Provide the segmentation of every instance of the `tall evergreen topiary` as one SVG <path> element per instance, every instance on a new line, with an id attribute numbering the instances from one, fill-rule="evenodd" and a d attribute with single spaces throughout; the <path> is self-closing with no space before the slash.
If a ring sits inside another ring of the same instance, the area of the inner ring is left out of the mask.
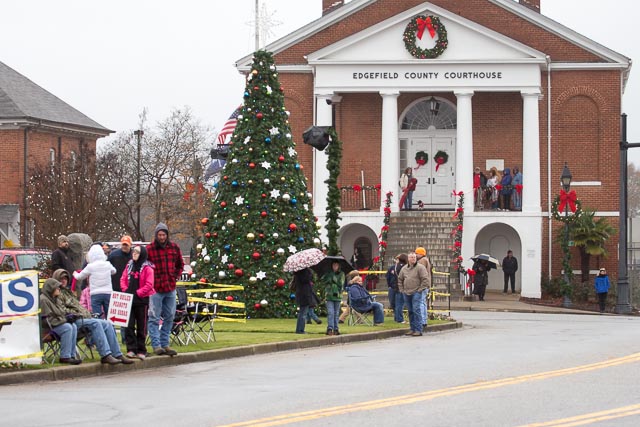
<path id="1" fill-rule="evenodd" d="M 206 279 L 208 283 L 241 284 L 245 287 L 244 293 L 230 293 L 234 300 L 245 302 L 248 317 L 272 318 L 295 317 L 296 311 L 294 297 L 288 286 L 291 275 L 283 272 L 283 265 L 288 256 L 301 250 L 321 245 L 305 176 L 299 163 L 284 103 L 284 96 L 271 52 L 257 51 L 246 83 L 243 106 L 231 141 L 232 147 L 216 191 L 210 216 L 204 219 L 205 229 L 195 268 L 197 279 Z"/>

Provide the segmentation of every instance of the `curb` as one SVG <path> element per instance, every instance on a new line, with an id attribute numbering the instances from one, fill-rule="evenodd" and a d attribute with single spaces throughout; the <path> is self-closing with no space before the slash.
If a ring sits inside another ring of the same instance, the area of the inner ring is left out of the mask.
<path id="1" fill-rule="evenodd" d="M 12 372 L 0 374 L 0 386 L 6 385 L 48 381 L 58 381 L 86 377 L 108 375 L 135 370 L 141 370 L 220 360 L 294 350 L 298 350 L 321 347 L 327 345 L 346 344 L 351 343 L 386 339 L 401 336 L 405 333 L 406 328 L 333 336 L 296 341 L 290 341 L 269 343 L 179 354 L 175 357 L 159 356 L 150 357 L 142 361 L 129 365 L 104 365 L 98 362 L 74 366 L 67 366 L 29 371 Z M 426 332 L 430 333 L 458 329 L 463 327 L 462 322 L 452 322 L 452 323 L 429 326 Z"/>

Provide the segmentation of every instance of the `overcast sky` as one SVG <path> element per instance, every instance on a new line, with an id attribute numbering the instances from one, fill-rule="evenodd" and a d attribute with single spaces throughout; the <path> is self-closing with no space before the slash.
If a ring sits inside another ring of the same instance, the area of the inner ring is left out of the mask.
<path id="1" fill-rule="evenodd" d="M 119 132 L 136 128 L 140 112 L 147 106 L 151 122 L 165 118 L 173 107 L 189 106 L 203 123 L 219 129 L 232 111 L 242 100 L 244 81 L 232 64 L 254 50 L 252 19 L 255 0 L 183 0 L 179 2 L 166 0 L 16 0 L 3 2 L 1 11 L 3 18 L 0 27 L 0 60 L 106 127 Z M 640 57 L 640 47 L 634 31 L 640 13 L 640 2 L 633 0 L 542 0 L 542 13 L 601 44 L 634 60 Z M 267 8 L 273 21 L 280 21 L 269 40 L 273 41 L 320 17 L 322 0 L 260 0 Z M 640 68 L 634 66 L 626 88 L 623 109 L 629 116 L 629 142 L 640 142 Z M 629 158 L 640 165 L 640 149 L 631 149 Z"/>

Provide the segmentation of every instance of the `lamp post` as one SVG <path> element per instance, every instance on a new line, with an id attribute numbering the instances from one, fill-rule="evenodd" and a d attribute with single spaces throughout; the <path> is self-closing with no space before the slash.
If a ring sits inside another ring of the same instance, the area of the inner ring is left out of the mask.
<path id="1" fill-rule="evenodd" d="M 620 189 L 620 196 L 619 213 L 620 217 L 619 224 L 619 240 L 617 294 L 616 313 L 623 314 L 631 313 L 630 294 L 630 290 L 627 269 L 627 230 L 628 216 L 627 201 L 628 181 L 627 158 L 627 149 L 640 147 L 640 143 L 629 143 L 627 140 L 627 115 L 622 113 L 621 120 L 620 164 L 620 178 L 621 182 Z"/>
<path id="2" fill-rule="evenodd" d="M 137 139 L 137 156 L 136 197 L 136 232 L 138 240 L 142 240 L 141 229 L 141 205 L 140 201 L 141 185 L 141 142 L 144 131 L 140 129 L 133 132 Z"/>
<path id="3" fill-rule="evenodd" d="M 568 245 L 569 235 L 569 226 L 567 221 L 565 221 L 564 226 L 564 273 L 563 278 L 566 286 L 571 286 L 569 277 L 570 277 L 568 269 L 569 263 L 569 249 Z M 565 162 L 561 177 L 561 185 L 567 194 L 570 190 L 572 175 L 568 167 L 567 162 Z M 572 303 L 570 297 L 563 291 L 563 307 L 567 308 L 571 306 Z M 568 215 L 569 204 L 565 202 L 565 207 L 564 211 L 565 215 L 565 220 Z"/>

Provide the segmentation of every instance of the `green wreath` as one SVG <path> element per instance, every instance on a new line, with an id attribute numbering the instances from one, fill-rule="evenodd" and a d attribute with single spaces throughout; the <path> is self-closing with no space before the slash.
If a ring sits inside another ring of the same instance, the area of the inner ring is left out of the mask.
<path id="1" fill-rule="evenodd" d="M 424 151 L 418 151 L 415 156 L 416 163 L 420 166 L 424 166 L 428 161 L 428 154 Z"/>
<path id="2" fill-rule="evenodd" d="M 564 212 L 559 212 L 560 197 L 561 196 L 557 195 L 554 200 L 551 207 L 551 211 L 553 219 L 570 224 L 577 220 L 582 213 L 582 205 L 580 200 L 578 198 L 575 202 L 576 206 L 576 211 L 571 215 L 564 215 Z"/>
<path id="3" fill-rule="evenodd" d="M 431 15 L 427 16 L 421 15 L 413 18 L 406 27 L 403 36 L 404 43 L 407 50 L 413 57 L 420 59 L 435 58 L 441 55 L 446 49 L 448 45 L 447 32 L 445 27 L 441 22 L 439 18 Z M 419 22 L 423 22 L 428 20 L 438 36 L 435 46 L 431 49 L 422 49 L 416 45 L 417 32 L 420 30 L 419 26 Z"/>

